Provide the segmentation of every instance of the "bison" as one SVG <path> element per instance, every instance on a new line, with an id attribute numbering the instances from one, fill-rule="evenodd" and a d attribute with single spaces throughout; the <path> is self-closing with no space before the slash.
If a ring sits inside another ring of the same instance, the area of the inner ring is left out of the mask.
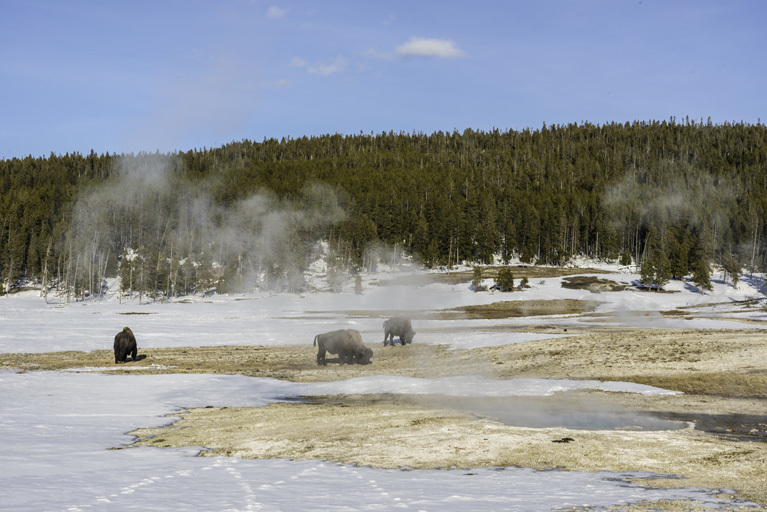
<path id="1" fill-rule="evenodd" d="M 384 321 L 383 328 L 385 335 L 383 343 L 385 347 L 389 342 L 389 338 L 392 346 L 394 346 L 394 338 L 395 336 L 399 337 L 401 345 L 409 344 L 412 343 L 415 333 L 412 328 L 410 319 L 403 317 L 395 317 Z"/>
<path id="2" fill-rule="evenodd" d="M 129 352 L 135 362 L 137 359 L 137 346 L 135 337 L 130 328 L 126 326 L 119 332 L 115 335 L 114 342 L 114 346 L 115 364 L 124 363 L 126 362 Z"/>
<path id="3" fill-rule="evenodd" d="M 316 335 L 314 339 L 314 345 L 318 346 L 317 363 L 318 365 L 326 366 L 325 354 L 328 352 L 332 354 L 338 354 L 340 364 L 369 364 L 373 353 L 372 349 L 364 346 L 359 332 L 352 329 L 346 330 L 339 330 Z"/>

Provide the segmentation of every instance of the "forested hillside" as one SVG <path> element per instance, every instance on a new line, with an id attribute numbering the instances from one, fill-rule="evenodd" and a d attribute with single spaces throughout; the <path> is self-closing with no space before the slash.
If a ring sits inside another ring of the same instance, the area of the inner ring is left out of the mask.
<path id="1" fill-rule="evenodd" d="M 491 263 L 495 254 L 506 260 L 518 255 L 522 261 L 561 265 L 574 255 L 638 262 L 659 280 L 705 271 L 711 263 L 762 270 L 766 264 L 765 221 L 767 214 L 767 130 L 764 125 L 695 123 L 668 121 L 625 124 L 548 126 L 535 130 L 513 131 L 361 134 L 234 142 L 223 147 L 168 154 L 109 155 L 73 154 L 0 161 L 0 269 L 5 291 L 24 278 L 74 294 L 98 294 L 104 277 L 120 272 L 124 289 L 149 293 L 182 293 L 213 288 L 224 291 L 257 285 L 295 290 L 302 287 L 301 275 L 321 239 L 330 243 L 332 269 L 354 270 L 376 264 L 375 250 L 401 248 L 430 266 L 460 262 Z"/>

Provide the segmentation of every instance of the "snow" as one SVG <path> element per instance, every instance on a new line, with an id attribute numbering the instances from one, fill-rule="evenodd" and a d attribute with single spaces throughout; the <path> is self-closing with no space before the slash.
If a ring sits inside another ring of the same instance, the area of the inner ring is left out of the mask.
<path id="1" fill-rule="evenodd" d="M 520 468 L 426 471 L 383 470 L 317 461 L 253 460 L 193 457 L 198 449 L 166 449 L 144 448 L 109 450 L 131 443 L 131 437 L 123 433 L 131 428 L 163 425 L 171 420 L 163 415 L 188 407 L 219 406 L 260 406 L 287 396 L 333 392 L 370 392 L 382 384 L 380 379 L 359 379 L 337 383 L 301 384 L 237 376 L 179 375 L 144 376 L 32 372 L 21 374 L 2 372 L 0 376 L 0 400 L 3 404 L 0 427 L 4 445 L 0 459 L 3 510 L 231 510 L 392 510 L 402 508 L 418 510 L 544 510 L 572 506 L 607 506 L 640 500 L 695 499 L 714 504 L 718 500 L 697 489 L 665 490 L 629 485 L 618 479 L 635 474 L 587 473 L 531 470 Z M 466 381 L 427 380 L 386 378 L 396 392 L 461 392 Z M 575 386 L 575 381 L 536 382 L 526 378 L 517 392 L 545 394 Z M 478 392 L 492 394 L 513 391 L 513 385 L 494 391 L 488 381 Z"/>
<path id="2" fill-rule="evenodd" d="M 656 489 L 628 484 L 621 479 L 633 475 L 532 470 L 524 468 L 490 468 L 466 470 L 383 470 L 327 462 L 195 457 L 200 448 L 174 449 L 142 448 L 110 449 L 130 445 L 132 437 L 124 434 L 136 428 L 158 426 L 175 420 L 170 415 L 186 408 L 212 406 L 260 406 L 294 396 L 381 392 L 475 396 L 542 396 L 569 389 L 598 389 L 631 393 L 658 394 L 668 391 L 630 383 L 539 379 L 489 380 L 475 376 L 428 380 L 388 376 L 362 378 L 330 383 L 298 383 L 230 375 L 125 375 L 105 361 L 105 367 L 76 372 L 0 372 L 0 439 L 0 507 L 6 511 L 159 510 L 243 511 L 248 510 L 549 510 L 566 507 L 604 507 L 640 501 L 695 499 L 715 507 L 722 501 L 699 489 Z M 672 325 L 699 328 L 762 328 L 757 324 L 743 324 L 738 319 L 764 319 L 764 312 L 743 306 L 739 301 L 762 298 L 759 280 L 743 280 L 737 289 L 716 281 L 712 293 L 701 294 L 687 283 L 670 283 L 671 293 L 607 292 L 598 294 L 561 288 L 561 278 L 530 280 L 531 289 L 510 294 L 473 293 L 463 285 L 378 286 L 387 276 L 365 276 L 362 295 L 354 294 L 351 285 L 341 293 L 261 294 L 200 298 L 182 302 L 138 304 L 137 300 L 46 304 L 34 291 L 0 298 L 0 353 L 109 349 L 115 332 L 128 324 L 137 335 L 140 349 L 208 345 L 285 345 L 310 343 L 316 333 L 343 327 L 359 329 L 367 343 L 381 343 L 381 321 L 393 311 L 430 311 L 505 300 L 583 299 L 604 301 L 598 312 L 611 314 L 609 322 L 655 327 Z M 538 333 L 504 332 L 489 327 L 542 324 L 568 327 L 589 320 L 566 316 L 499 320 L 426 320 L 415 323 L 416 343 L 439 343 L 464 348 L 523 342 L 554 337 Z M 653 313 L 684 306 L 695 306 L 697 314 L 707 313 L 711 320 L 667 320 Z M 625 273 L 607 276 L 630 284 L 637 276 Z"/>

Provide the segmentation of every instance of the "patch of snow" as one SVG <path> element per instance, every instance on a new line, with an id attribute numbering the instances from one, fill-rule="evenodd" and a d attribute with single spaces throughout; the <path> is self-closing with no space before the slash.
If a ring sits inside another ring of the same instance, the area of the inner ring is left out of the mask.
<path id="1" fill-rule="evenodd" d="M 329 383 L 304 384 L 226 375 L 106 375 L 87 368 L 72 372 L 0 372 L 0 434 L 5 446 L 0 452 L 0 499 L 4 511 L 62 510 L 253 510 L 257 509 L 312 510 L 517 510 L 621 506 L 642 500 L 691 499 L 713 506 L 723 502 L 699 489 L 654 489 L 627 484 L 617 474 L 544 471 L 516 468 L 437 471 L 378 470 L 316 461 L 306 462 L 193 457 L 199 448 L 109 450 L 132 442 L 125 432 L 173 421 L 165 416 L 189 407 L 220 406 L 261 406 L 286 397 L 315 394 L 378 392 L 459 394 L 467 390 L 488 396 L 540 396 L 574 388 L 652 394 L 666 392 L 652 387 L 615 382 L 521 379 L 498 382 L 471 377 L 429 380 L 394 377 L 377 377 Z M 597 312 L 612 324 L 649 327 L 732 328 L 765 329 L 762 323 L 744 324 L 737 320 L 765 321 L 764 307 L 750 307 L 740 302 L 762 297 L 763 279 L 742 279 L 737 289 L 716 280 L 711 293 L 702 294 L 687 282 L 670 282 L 665 293 L 628 291 L 599 293 L 561 288 L 562 278 L 531 279 L 529 290 L 507 293 L 471 293 L 467 284 L 426 283 L 413 265 L 398 267 L 389 274 L 362 274 L 362 294 L 354 293 L 353 279 L 338 293 L 273 294 L 260 292 L 230 296 L 190 297 L 162 303 L 138 303 L 137 298 L 121 301 L 114 292 L 103 301 L 67 303 L 50 295 L 48 304 L 33 289 L 0 298 L 0 353 L 111 350 L 114 334 L 127 325 L 136 333 L 139 349 L 228 345 L 309 345 L 317 333 L 343 328 L 358 329 L 367 344 L 381 344 L 383 319 L 396 312 L 414 312 L 415 343 L 445 344 L 453 348 L 471 348 L 559 337 L 565 334 L 527 333 L 524 326 L 583 326 L 596 319 L 566 315 L 485 320 L 444 319 L 418 314 L 501 301 L 570 299 L 603 301 Z M 697 315 L 712 315 L 704 320 L 669 319 L 656 312 L 694 306 Z M 620 273 L 597 276 L 629 284 L 639 276 L 613 265 Z M 397 277 L 412 279 L 412 284 L 384 285 Z M 316 283 L 321 283 L 324 269 L 316 267 Z"/>
<path id="2" fill-rule="evenodd" d="M 393 510 L 403 508 L 426 510 L 528 511 L 578 507 L 605 507 L 647 501 L 689 499 L 711 506 L 727 502 L 699 488 L 657 489 L 626 483 L 625 478 L 653 475 L 546 471 L 517 468 L 488 468 L 465 470 L 384 470 L 318 461 L 250 460 L 222 457 L 194 457 L 199 447 L 176 449 L 142 448 L 111 450 L 132 442 L 124 432 L 140 427 L 159 426 L 173 420 L 164 416 L 187 407 L 220 406 L 260 406 L 308 389 L 314 392 L 345 392 L 346 387 L 381 385 L 374 381 L 301 384 L 237 376 L 175 375 L 138 376 L 41 372 L 20 374 L 0 371 L 0 433 L 5 443 L 0 455 L 0 483 L 5 511 L 72 510 L 194 510 L 217 511 L 266 509 L 277 510 Z M 460 387 L 463 382 L 411 382 L 403 378 L 400 387 Z M 549 383 L 540 389 L 555 390 Z M 570 386 L 561 382 L 553 387 Z"/>

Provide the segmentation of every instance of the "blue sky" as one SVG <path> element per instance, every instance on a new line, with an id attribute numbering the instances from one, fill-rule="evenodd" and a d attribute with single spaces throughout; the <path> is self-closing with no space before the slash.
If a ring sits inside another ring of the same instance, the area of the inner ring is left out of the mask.
<path id="1" fill-rule="evenodd" d="M 342 133 L 419 132 L 539 128 L 544 124 L 681 119 L 755 123 L 767 121 L 767 1 L 674 0 L 380 1 L 209 0 L 95 1 L 0 0 L 0 158 L 79 153 L 167 152 L 216 147 L 232 141 Z"/>

